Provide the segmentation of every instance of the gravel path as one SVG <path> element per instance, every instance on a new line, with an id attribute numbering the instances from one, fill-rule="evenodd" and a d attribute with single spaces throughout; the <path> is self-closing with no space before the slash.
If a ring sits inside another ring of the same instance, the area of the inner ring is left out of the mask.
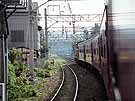
<path id="1" fill-rule="evenodd" d="M 62 79 L 62 73 L 60 67 L 57 67 L 57 74 L 53 76 L 46 79 L 48 81 L 44 84 L 44 88 L 47 88 L 45 90 L 47 94 L 42 101 L 50 101 L 50 100 L 53 96 L 60 84 Z"/>
<path id="2" fill-rule="evenodd" d="M 106 92 L 105 94 L 105 89 L 102 83 L 98 80 L 97 79 L 94 74 L 83 68 L 75 64 L 72 64 L 70 65 L 72 68 L 76 73 L 78 77 L 79 81 L 79 89 L 78 94 L 77 101 L 107 101 Z"/>

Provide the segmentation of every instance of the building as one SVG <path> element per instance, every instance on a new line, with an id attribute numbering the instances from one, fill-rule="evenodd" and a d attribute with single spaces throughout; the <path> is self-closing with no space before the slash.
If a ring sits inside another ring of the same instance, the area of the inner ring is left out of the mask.
<path id="1" fill-rule="evenodd" d="M 20 48 L 23 52 L 23 60 L 27 63 L 28 63 L 29 53 L 30 43 L 31 45 L 30 41 L 31 41 L 29 30 L 29 20 L 28 9 L 17 9 L 15 13 L 11 16 L 10 16 L 8 20 L 9 28 L 8 45 L 9 49 L 12 48 Z M 32 42 L 35 51 L 37 51 L 34 53 L 38 53 L 36 52 L 39 51 L 40 47 L 40 35 L 38 31 L 38 10 L 33 10 L 33 24 L 32 28 L 33 34 L 33 44 Z M 38 7 L 38 3 L 37 2 L 33 2 L 32 7 L 32 9 L 36 9 Z M 11 10 L 7 11 L 10 12 L 10 11 Z"/>

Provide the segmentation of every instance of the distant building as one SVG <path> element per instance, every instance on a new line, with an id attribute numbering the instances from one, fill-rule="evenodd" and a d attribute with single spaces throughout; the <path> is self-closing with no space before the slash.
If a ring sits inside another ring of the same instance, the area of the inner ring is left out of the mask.
<path id="1" fill-rule="evenodd" d="M 30 37 L 29 28 L 29 20 L 28 9 L 17 9 L 15 13 L 13 15 L 9 17 L 8 22 L 9 28 L 8 45 L 9 49 L 12 48 L 19 48 L 21 49 L 23 54 L 22 55 L 22 60 L 26 63 L 30 62 L 29 61 L 29 53 L 30 43 L 29 43 L 31 39 Z M 33 53 L 38 53 L 38 52 L 40 48 L 40 35 L 38 31 L 38 10 L 34 10 L 33 13 L 33 45 L 35 52 Z M 32 6 L 33 6 L 33 10 L 34 9 L 38 7 L 38 3 L 36 2 L 34 2 Z M 8 12 L 10 12 L 9 10 Z"/>
<path id="2" fill-rule="evenodd" d="M 29 34 L 30 34 L 29 31 L 29 21 L 28 10 L 26 9 L 27 10 L 23 9 L 24 10 L 20 9 L 17 9 L 17 10 L 13 15 L 9 17 L 8 21 L 9 27 L 9 35 L 8 39 L 9 37 L 8 43 L 9 41 L 9 48 L 14 48 L 12 47 L 16 48 L 23 47 L 28 48 L 30 47 L 29 42 L 31 38 L 28 37 L 30 37 Z M 33 18 L 33 39 L 34 43 L 33 41 L 34 48 L 35 50 L 39 50 L 40 48 L 40 36 L 38 30 L 38 10 L 35 10 L 33 13 L 34 17 Z M 33 9 L 35 9 L 38 5 L 35 1 L 33 4 Z"/>
<path id="3" fill-rule="evenodd" d="M 72 55 L 73 51 L 72 44 L 72 36 L 70 35 L 73 35 L 69 33 L 65 34 L 61 34 L 61 32 L 58 33 L 57 31 L 57 34 L 55 33 L 48 35 L 49 41 L 48 39 L 48 44 L 49 52 L 51 53 L 55 53 L 59 55 Z"/>

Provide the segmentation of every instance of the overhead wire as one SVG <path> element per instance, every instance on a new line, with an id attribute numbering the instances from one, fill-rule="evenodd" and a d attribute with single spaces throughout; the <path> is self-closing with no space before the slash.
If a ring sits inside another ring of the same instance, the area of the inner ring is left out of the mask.
<path id="1" fill-rule="evenodd" d="M 103 13 L 102 18 L 100 24 L 100 28 L 101 28 L 103 21 L 106 10 L 106 9 L 105 7 Z"/>

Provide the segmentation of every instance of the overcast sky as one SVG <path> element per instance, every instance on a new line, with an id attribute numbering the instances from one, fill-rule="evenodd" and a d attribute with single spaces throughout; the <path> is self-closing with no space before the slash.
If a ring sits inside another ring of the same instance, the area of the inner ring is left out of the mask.
<path id="1" fill-rule="evenodd" d="M 72 0 L 74 1 L 71 0 L 69 1 L 68 1 L 71 7 L 73 13 L 98 13 L 102 12 L 102 10 L 104 7 L 104 0 Z M 67 5 L 67 2 L 64 2 L 68 0 L 64 0 L 54 1 L 53 0 L 47 3 L 43 6 L 40 8 L 40 12 L 43 13 L 42 10 L 48 5 L 60 5 L 61 7 L 62 8 Z M 39 5 L 47 1 L 48 0 L 31 0 L 34 2 L 38 2 Z"/>
<path id="2" fill-rule="evenodd" d="M 60 5 L 60 12 L 66 14 L 70 14 L 70 10 L 68 4 L 69 3 L 71 8 L 72 14 L 100 14 L 98 13 L 102 14 L 103 13 L 104 5 L 104 0 L 68 0 L 70 1 L 66 0 L 52 1 L 54 0 L 51 1 L 47 3 L 39 9 L 39 11 L 42 17 L 43 15 L 44 17 L 44 8 L 47 8 L 48 5 Z M 53 14 L 51 13 L 53 13 L 57 14 L 59 11 L 57 7 L 58 7 L 58 6 L 54 8 L 51 8 L 50 6 L 49 10 L 50 8 L 49 13 Z M 31 0 L 34 2 L 38 2 L 38 5 L 40 5 L 48 0 Z M 44 29 L 44 19 L 41 19 L 40 25 L 43 26 Z M 57 23 L 56 26 L 58 26 Z M 69 2 L 66 2 L 67 1 Z"/>

